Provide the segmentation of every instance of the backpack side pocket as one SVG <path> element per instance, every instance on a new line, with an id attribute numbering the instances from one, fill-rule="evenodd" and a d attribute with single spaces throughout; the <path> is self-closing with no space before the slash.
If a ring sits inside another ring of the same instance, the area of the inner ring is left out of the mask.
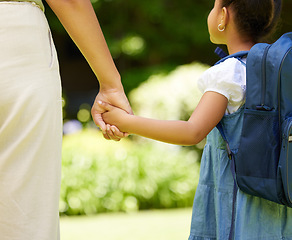
<path id="1" fill-rule="evenodd" d="M 291 175 L 292 169 L 292 117 L 290 117 L 285 120 L 283 124 L 282 139 L 282 143 L 280 155 L 279 168 L 278 170 L 282 179 L 282 186 L 286 196 L 282 196 L 283 200 L 288 206 L 292 207 L 292 173 Z"/>
<path id="2" fill-rule="evenodd" d="M 238 151 L 235 156 L 236 178 L 239 188 L 243 191 L 249 194 L 260 197 L 279 203 L 281 203 L 278 198 L 277 183 L 277 176 L 280 148 L 280 136 L 278 116 L 278 112 L 274 111 L 262 111 L 249 109 L 245 109 L 242 132 Z"/>

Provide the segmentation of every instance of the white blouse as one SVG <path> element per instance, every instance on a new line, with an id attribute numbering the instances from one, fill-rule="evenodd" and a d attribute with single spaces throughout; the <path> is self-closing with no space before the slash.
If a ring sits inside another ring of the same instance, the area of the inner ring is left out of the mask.
<path id="1" fill-rule="evenodd" d="M 228 105 L 226 110 L 226 114 L 230 114 L 237 111 L 245 102 L 246 82 L 246 67 L 243 62 L 242 62 L 236 58 L 229 58 L 225 60 L 225 61 L 206 70 L 198 80 L 198 86 L 199 90 L 203 93 L 210 91 L 216 92 L 225 96 L 228 100 Z M 244 63 L 247 59 L 243 59 Z"/>

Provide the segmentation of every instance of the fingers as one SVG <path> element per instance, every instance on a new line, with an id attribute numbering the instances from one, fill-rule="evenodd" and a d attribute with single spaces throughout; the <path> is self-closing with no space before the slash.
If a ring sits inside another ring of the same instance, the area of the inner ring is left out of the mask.
<path id="1" fill-rule="evenodd" d="M 104 133 L 104 136 L 105 138 L 109 140 L 119 141 L 124 137 L 123 135 L 116 126 L 111 126 L 107 124 L 106 128 L 107 126 L 106 137 Z"/>
<path id="2" fill-rule="evenodd" d="M 114 89 L 106 90 L 101 86 L 98 96 L 97 100 L 100 100 L 109 104 L 117 107 L 124 110 L 129 113 L 132 113 L 132 110 L 126 95 L 125 94 L 123 90 L 124 89 Z"/>
<path id="3" fill-rule="evenodd" d="M 102 113 L 106 111 L 106 110 L 101 107 L 100 106 L 98 103 L 99 102 L 95 100 L 95 101 L 92 107 L 91 112 L 93 119 L 96 125 L 101 129 L 103 133 L 106 133 L 106 124 L 103 119 L 102 117 Z"/>
<path id="4" fill-rule="evenodd" d="M 98 105 L 106 111 L 110 111 L 113 107 L 113 106 L 105 102 L 99 100 L 97 103 L 98 103 Z"/>
<path id="5" fill-rule="evenodd" d="M 121 139 L 129 136 L 129 134 L 128 133 L 124 133 L 119 130 L 116 126 L 110 126 L 108 123 L 106 126 L 107 128 L 106 133 L 103 134 L 104 138 L 108 140 L 120 141 Z"/>
<path id="6" fill-rule="evenodd" d="M 120 139 L 125 137 L 125 134 L 119 130 L 116 126 L 111 126 L 110 128 L 113 133 L 115 137 Z"/>
<path id="7" fill-rule="evenodd" d="M 102 116 L 102 114 L 100 113 L 96 113 L 92 114 L 95 124 L 100 128 L 104 135 L 106 133 L 107 127 L 106 129 L 106 124 L 103 119 Z"/>
<path id="8" fill-rule="evenodd" d="M 110 140 L 119 141 L 123 138 L 128 136 L 129 134 L 121 132 L 116 126 L 112 126 L 108 124 L 107 125 L 103 119 L 103 118 L 102 114 L 108 111 L 113 110 L 114 106 L 106 102 L 99 100 L 95 102 L 95 106 L 96 105 L 94 109 L 97 109 L 98 107 L 98 113 L 96 110 L 92 111 L 92 115 L 97 126 L 99 126 L 105 139 Z"/>
<path id="9" fill-rule="evenodd" d="M 104 138 L 107 140 L 111 140 L 110 136 L 107 134 L 107 132 L 103 133 L 102 133 Z"/>
<path id="10" fill-rule="evenodd" d="M 91 112 L 93 117 L 93 119 L 95 123 L 102 131 L 105 136 L 107 135 L 106 133 L 107 129 L 106 124 L 104 121 L 102 117 L 102 113 L 108 111 L 114 107 L 105 102 L 99 100 L 95 102 Z M 107 138 L 106 136 L 105 138 Z"/>

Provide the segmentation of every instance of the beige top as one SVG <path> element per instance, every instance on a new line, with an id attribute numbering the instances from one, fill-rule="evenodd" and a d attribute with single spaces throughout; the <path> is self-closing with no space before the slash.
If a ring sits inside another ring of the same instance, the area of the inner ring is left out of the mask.
<path id="1" fill-rule="evenodd" d="M 42 2 L 42 0 L 0 0 L 0 2 L 7 2 L 11 1 L 18 2 L 30 2 L 34 3 L 44 11 L 44 6 Z"/>

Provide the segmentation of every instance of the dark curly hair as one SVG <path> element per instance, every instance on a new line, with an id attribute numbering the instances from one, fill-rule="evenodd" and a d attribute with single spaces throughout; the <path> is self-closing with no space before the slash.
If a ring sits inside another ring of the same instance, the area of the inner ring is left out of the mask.
<path id="1" fill-rule="evenodd" d="M 222 7 L 226 7 L 230 6 L 235 14 L 235 22 L 240 32 L 246 35 L 250 39 L 255 42 L 265 41 L 270 35 L 274 33 L 279 22 L 282 6 L 282 0 L 221 0 Z"/>

